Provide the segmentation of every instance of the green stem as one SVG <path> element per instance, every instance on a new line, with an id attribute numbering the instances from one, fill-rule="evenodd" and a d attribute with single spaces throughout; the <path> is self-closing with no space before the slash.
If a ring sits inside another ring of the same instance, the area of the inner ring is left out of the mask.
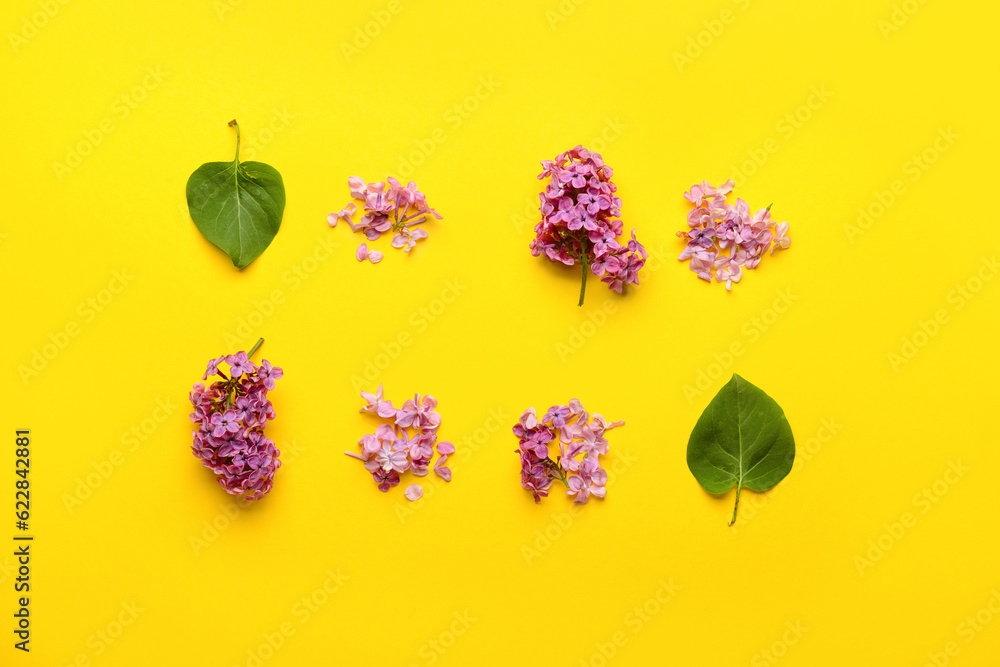
<path id="1" fill-rule="evenodd" d="M 736 522 L 739 503 L 741 488 L 743 487 L 738 483 L 734 511 L 732 516 L 732 520 L 730 521 L 729 526 L 731 526 Z"/>
<path id="2" fill-rule="evenodd" d="M 239 127 L 237 121 L 234 119 L 227 124 L 231 127 L 233 127 L 236 129 L 237 137 L 237 142 L 235 162 L 239 162 L 240 133 Z"/>
<path id="3" fill-rule="evenodd" d="M 260 338 L 248 353 L 248 359 L 252 358 L 261 345 L 263 344 L 264 340 L 263 338 Z"/>
<path id="4" fill-rule="evenodd" d="M 584 302 L 586 286 L 587 276 L 589 269 L 589 264 L 583 256 L 579 260 L 582 267 L 582 278 L 580 296 L 578 306 L 582 306 Z"/>
<path id="5" fill-rule="evenodd" d="M 551 475 L 563 483 L 568 488 L 569 488 L 567 476 L 561 467 L 561 464 L 556 463 L 550 456 L 543 461 L 543 465 L 548 469 Z"/>

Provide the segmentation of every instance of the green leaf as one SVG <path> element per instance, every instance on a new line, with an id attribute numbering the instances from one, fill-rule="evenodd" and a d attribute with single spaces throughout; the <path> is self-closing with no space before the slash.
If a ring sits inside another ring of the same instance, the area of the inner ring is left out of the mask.
<path id="1" fill-rule="evenodd" d="M 789 473 L 794 462 L 795 446 L 791 428 L 780 406 L 763 391 L 735 373 L 732 378 L 711 401 L 702 414 L 690 436 L 687 452 L 687 462 L 692 473 L 705 490 L 713 494 L 723 494 L 736 485 L 736 503 L 730 525 L 736 522 L 740 493 L 743 487 L 756 491 L 770 490 Z"/>
<path id="2" fill-rule="evenodd" d="M 237 138 L 236 156 L 233 162 L 206 162 L 190 176 L 187 185 L 187 200 L 192 220 L 205 238 L 228 254 L 237 268 L 241 269 L 252 263 L 268 246 L 280 228 L 285 202 L 285 193 L 281 175 L 271 166 L 256 161 L 239 162 L 240 133 L 237 122 L 233 120 L 228 125 L 236 128 Z"/>

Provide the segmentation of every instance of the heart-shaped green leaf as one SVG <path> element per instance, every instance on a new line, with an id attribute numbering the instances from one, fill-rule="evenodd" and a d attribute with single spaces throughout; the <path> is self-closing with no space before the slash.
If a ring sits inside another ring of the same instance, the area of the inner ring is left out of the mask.
<path id="1" fill-rule="evenodd" d="M 238 125 L 234 119 L 229 125 L 236 128 L 237 136 L 236 156 L 233 162 L 206 162 L 190 176 L 187 185 L 187 200 L 192 219 L 199 230 L 208 240 L 228 254 L 237 268 L 241 269 L 252 263 L 268 246 L 280 228 L 285 202 L 285 191 L 280 173 L 269 165 L 255 161 L 239 162 L 240 133 Z"/>
<path id="2" fill-rule="evenodd" d="M 705 409 L 692 432 L 688 443 L 687 460 L 690 470 L 704 489 L 713 494 L 723 494 L 735 485 L 737 489 L 736 500 L 731 525 L 736 521 L 741 489 L 745 487 L 755 491 L 765 491 L 773 487 L 789 473 L 793 465 L 795 452 L 794 439 L 790 426 L 780 406 L 764 392 L 735 373 L 731 380 L 722 388 Z"/>

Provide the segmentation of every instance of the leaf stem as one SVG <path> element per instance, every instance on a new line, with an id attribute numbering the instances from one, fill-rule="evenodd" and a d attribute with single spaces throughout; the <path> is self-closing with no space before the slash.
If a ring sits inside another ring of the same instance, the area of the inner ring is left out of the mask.
<path id="1" fill-rule="evenodd" d="M 578 306 L 582 306 L 584 302 L 586 286 L 587 276 L 589 269 L 589 264 L 586 260 L 584 255 L 581 253 L 580 263 L 582 267 L 582 278 L 580 296 Z"/>
<path id="2" fill-rule="evenodd" d="M 227 124 L 231 127 L 233 127 L 236 129 L 237 137 L 237 142 L 235 162 L 239 162 L 240 135 L 239 127 L 237 121 L 234 119 Z"/>
<path id="3" fill-rule="evenodd" d="M 260 338 L 251 349 L 247 355 L 248 359 L 252 358 L 253 356 L 263 343 L 265 339 Z"/>
<path id="4" fill-rule="evenodd" d="M 741 488 L 742 490 L 742 485 L 738 484 L 737 487 L 736 501 L 735 502 L 734 510 L 731 521 L 728 525 L 731 526 L 736 522 L 739 503 Z"/>

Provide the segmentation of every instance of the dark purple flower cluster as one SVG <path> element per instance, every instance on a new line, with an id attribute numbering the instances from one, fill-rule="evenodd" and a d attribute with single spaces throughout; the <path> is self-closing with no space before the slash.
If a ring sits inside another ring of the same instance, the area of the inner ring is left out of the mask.
<path id="1" fill-rule="evenodd" d="M 649 255 L 636 239 L 634 228 L 629 241 L 623 246 L 617 239 L 624 232 L 620 218 L 621 199 L 615 195 L 616 185 L 611 181 L 612 169 L 604 164 L 600 155 L 578 146 L 561 154 L 553 161 L 542 161 L 543 170 L 538 179 L 549 178 L 549 186 L 540 194 L 542 221 L 535 226 L 536 238 L 529 244 L 533 256 L 544 255 L 550 259 L 571 266 L 579 263 L 582 267 L 582 281 L 579 305 L 583 305 L 588 269 L 619 294 L 626 283 L 638 284 L 638 273 Z"/>
<path id="2" fill-rule="evenodd" d="M 274 367 L 265 359 L 258 368 L 248 357 L 246 351 L 210 360 L 203 381 L 214 375 L 221 378 L 207 387 L 204 382 L 197 382 L 189 396 L 195 412 L 189 416 L 198 425 L 193 434 L 192 452 L 205 466 L 213 471 L 228 493 L 254 500 L 261 498 L 271 490 L 275 471 L 280 467 L 279 452 L 263 432 L 267 423 L 275 418 L 273 406 L 266 394 L 284 374 L 280 368 Z M 218 367 L 223 361 L 229 365 L 229 377 Z"/>
<path id="3" fill-rule="evenodd" d="M 559 472 L 557 467 L 549 456 L 548 445 L 554 438 L 549 428 L 537 420 L 533 409 L 525 413 L 520 420 L 512 429 L 519 442 L 518 452 L 520 456 L 522 488 L 531 491 L 536 504 L 543 497 L 547 497 L 553 478 L 551 474 Z"/>

